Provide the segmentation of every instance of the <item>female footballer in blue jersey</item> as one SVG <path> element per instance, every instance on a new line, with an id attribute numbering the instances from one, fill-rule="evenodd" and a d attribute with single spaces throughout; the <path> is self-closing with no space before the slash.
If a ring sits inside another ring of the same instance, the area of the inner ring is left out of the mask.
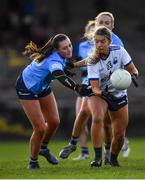
<path id="1" fill-rule="evenodd" d="M 90 112 L 88 108 L 87 99 L 87 97 L 84 97 L 78 96 L 76 102 L 76 116 L 75 123 L 72 134 L 73 134 L 77 137 L 79 136 L 81 152 L 81 154 L 77 156 L 74 160 L 81 160 L 89 158 L 89 151 L 87 143 L 89 132 L 87 122 L 90 116 Z M 81 60 L 87 57 L 91 52 L 94 46 L 94 44 L 91 38 L 94 31 L 95 25 L 95 21 L 93 20 L 89 20 L 86 26 L 85 25 L 84 41 L 83 41 L 79 44 L 78 55 L 79 59 L 81 59 Z M 88 78 L 87 67 L 85 66 L 86 67 L 81 67 L 82 85 L 84 86 L 88 86 Z M 81 123 L 81 126 L 78 124 Z M 79 128 L 80 126 L 81 128 L 81 129 Z"/>
<path id="2" fill-rule="evenodd" d="M 77 98 L 76 107 L 76 114 L 77 114 L 74 125 L 72 133 L 72 136 L 69 145 L 64 148 L 60 153 L 60 157 L 65 158 L 66 158 L 76 149 L 76 145 L 78 141 L 78 136 L 80 140 L 81 152 L 81 154 L 74 160 L 81 160 L 85 159 L 89 157 L 89 154 L 87 142 L 88 130 L 87 126 L 85 126 L 90 116 L 90 111 L 88 107 L 88 102 L 87 104 L 88 98 L 86 97 L 79 97 Z M 98 26 L 103 25 L 111 30 L 112 44 L 114 44 L 119 45 L 123 47 L 124 46 L 122 42 L 118 36 L 112 32 L 112 31 L 114 27 L 114 16 L 109 12 L 101 12 L 103 13 L 99 13 L 95 19 L 95 21 L 89 21 L 85 28 L 85 32 L 84 36 L 88 39 L 79 44 L 79 56 L 82 59 L 86 58 L 92 50 L 94 46 L 94 44 L 92 38 L 92 30 L 93 30 Z M 110 154 L 110 150 L 112 133 L 110 117 L 109 117 L 108 113 L 106 113 L 104 126 L 105 130 L 105 137 L 104 160 L 104 164 L 108 164 L 109 162 Z M 130 150 L 127 144 L 127 141 L 125 141 L 122 149 L 123 155 L 127 156 Z M 82 84 L 89 85 L 88 80 L 86 67 L 83 67 L 83 74 L 86 74 L 83 78 Z M 74 64 L 76 67 L 80 67 L 80 61 Z M 94 22 L 96 26 L 94 28 Z"/>
<path id="3" fill-rule="evenodd" d="M 24 55 L 33 60 L 22 72 L 19 76 L 16 83 L 16 91 L 21 104 L 33 128 L 33 132 L 30 141 L 30 158 L 28 168 L 31 169 L 35 169 L 39 168 L 38 155 L 41 155 L 45 157 L 49 163 L 54 164 L 58 164 L 58 159 L 52 155 L 47 147 L 47 145 L 54 134 L 58 126 L 60 121 L 59 117 L 58 110 L 55 98 L 50 86 L 51 82 L 55 79 L 59 81 L 65 86 L 83 95 L 88 91 L 77 84 L 70 78 L 64 73 L 65 64 L 67 63 L 72 56 L 72 45 L 70 39 L 64 34 L 58 34 L 51 38 L 42 48 L 38 48 L 35 43 L 31 42 L 25 47 Z"/>

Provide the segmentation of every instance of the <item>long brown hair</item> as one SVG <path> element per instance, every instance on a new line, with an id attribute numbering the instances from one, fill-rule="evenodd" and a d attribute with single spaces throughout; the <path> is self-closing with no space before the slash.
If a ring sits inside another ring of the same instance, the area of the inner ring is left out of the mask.
<path id="1" fill-rule="evenodd" d="M 34 42 L 30 41 L 30 43 L 28 43 L 25 47 L 25 51 L 23 52 L 23 56 L 24 55 L 29 58 L 29 59 L 34 60 L 34 59 L 39 63 L 45 58 L 51 54 L 56 48 L 57 50 L 59 46 L 59 42 L 66 40 L 68 37 L 64 34 L 58 34 L 56 35 L 48 40 L 48 41 L 43 47 L 39 48 L 38 47 Z"/>

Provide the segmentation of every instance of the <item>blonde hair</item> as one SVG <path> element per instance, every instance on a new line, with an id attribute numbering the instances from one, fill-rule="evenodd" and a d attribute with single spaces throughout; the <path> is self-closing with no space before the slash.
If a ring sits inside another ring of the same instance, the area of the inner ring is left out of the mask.
<path id="1" fill-rule="evenodd" d="M 95 27 L 95 21 L 93 20 L 89 20 L 85 27 L 84 39 L 85 38 L 89 40 L 92 40 L 94 31 L 95 30 L 91 29 Z"/>
<path id="2" fill-rule="evenodd" d="M 54 50 L 59 48 L 59 42 L 60 42 L 68 38 L 65 34 L 58 34 L 53 37 L 49 39 L 49 40 L 43 47 L 39 48 L 38 47 L 34 42 L 30 41 L 30 43 L 28 43 L 25 47 L 25 51 L 23 52 L 23 56 L 24 55 L 29 58 L 29 59 L 34 60 L 34 59 L 39 63 L 45 58 L 51 54 Z"/>
<path id="3" fill-rule="evenodd" d="M 105 11 L 107 12 L 102 12 L 98 14 L 95 18 L 95 21 L 98 21 L 99 17 L 103 15 L 109 16 L 111 19 L 112 26 L 114 26 L 114 17 L 112 13 Z"/>

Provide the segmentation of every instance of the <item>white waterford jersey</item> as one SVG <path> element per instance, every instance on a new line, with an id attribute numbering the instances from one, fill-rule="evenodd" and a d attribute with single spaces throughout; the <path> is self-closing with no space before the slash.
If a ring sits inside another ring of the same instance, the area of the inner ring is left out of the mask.
<path id="1" fill-rule="evenodd" d="M 131 57 L 130 56 L 124 48 L 120 46 L 113 45 L 111 46 L 110 47 L 110 52 L 107 58 L 105 59 L 100 59 L 100 61 L 95 64 L 88 64 L 88 76 L 89 80 L 99 80 L 100 85 L 100 89 L 103 90 L 104 90 L 107 85 L 108 87 L 108 91 L 110 92 L 117 97 L 121 97 L 127 94 L 126 90 L 122 90 L 120 91 L 115 89 L 110 81 L 110 76 L 115 70 L 121 68 L 125 68 L 123 67 L 131 63 L 132 63 Z"/>

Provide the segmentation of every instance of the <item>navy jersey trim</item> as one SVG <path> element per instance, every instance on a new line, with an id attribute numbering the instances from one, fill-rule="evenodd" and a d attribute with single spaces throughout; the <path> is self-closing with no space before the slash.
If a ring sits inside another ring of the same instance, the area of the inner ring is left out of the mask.
<path id="1" fill-rule="evenodd" d="M 132 63 L 134 61 L 130 60 L 129 63 L 128 63 L 123 66 L 126 66 Z"/>
<path id="2" fill-rule="evenodd" d="M 120 50 L 121 48 L 121 47 L 117 45 L 114 45 L 109 47 L 110 51 Z"/>
<path id="3" fill-rule="evenodd" d="M 99 78 L 89 78 L 89 82 L 91 80 L 99 80 Z"/>

